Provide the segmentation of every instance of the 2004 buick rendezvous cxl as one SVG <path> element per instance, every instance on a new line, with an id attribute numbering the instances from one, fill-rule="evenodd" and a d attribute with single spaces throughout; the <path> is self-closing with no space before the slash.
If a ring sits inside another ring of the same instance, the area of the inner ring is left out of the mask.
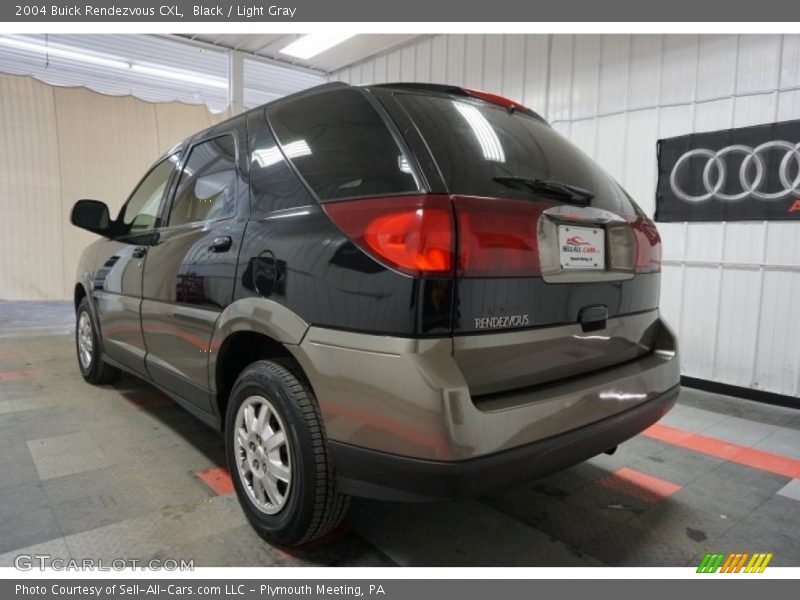
<path id="1" fill-rule="evenodd" d="M 102 236 L 82 253 L 74 292 L 77 353 L 82 377 L 93 384 L 109 383 L 121 369 L 148 380 L 206 423 L 224 432 L 229 469 L 244 512 L 260 534 L 276 544 L 299 544 L 323 534 L 342 520 L 350 495 L 409 501 L 454 498 L 529 480 L 612 449 L 658 420 L 675 403 L 680 373 L 674 335 L 659 315 L 660 239 L 655 227 L 619 184 L 532 111 L 499 96 L 451 86 L 400 84 L 355 87 L 332 83 L 273 102 L 198 133 L 169 151 L 146 173 L 113 221 L 105 204 L 81 199 L 72 210 L 72 223 Z"/>

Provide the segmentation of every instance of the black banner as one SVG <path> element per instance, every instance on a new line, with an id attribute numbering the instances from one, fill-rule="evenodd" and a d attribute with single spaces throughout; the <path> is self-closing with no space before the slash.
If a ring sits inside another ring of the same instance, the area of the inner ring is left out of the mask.
<path id="1" fill-rule="evenodd" d="M 800 120 L 696 134 L 658 140 L 658 181 L 656 205 L 656 220 L 663 222 L 690 221 L 800 220 Z"/>

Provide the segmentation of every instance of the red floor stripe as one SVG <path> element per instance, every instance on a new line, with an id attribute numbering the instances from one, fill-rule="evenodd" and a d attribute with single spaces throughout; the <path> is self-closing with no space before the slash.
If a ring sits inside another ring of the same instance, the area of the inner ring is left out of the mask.
<path id="1" fill-rule="evenodd" d="M 0 352 L 0 360 L 12 360 L 16 359 L 21 358 L 22 354 L 18 352 L 10 351 L 8 352 Z"/>
<path id="2" fill-rule="evenodd" d="M 668 481 L 626 467 L 602 477 L 597 482 L 600 486 L 622 492 L 629 496 L 648 502 L 658 502 L 680 490 L 681 486 Z"/>
<path id="3" fill-rule="evenodd" d="M 724 459 L 735 463 L 792 478 L 800 478 L 800 460 L 728 442 L 714 438 L 681 430 L 670 426 L 655 424 L 643 432 L 645 436 L 708 455 Z"/>
<path id="4" fill-rule="evenodd" d="M 197 477 L 217 495 L 226 495 L 231 494 L 234 490 L 232 480 L 227 469 L 222 467 L 215 467 L 197 473 Z"/>
<path id="5" fill-rule="evenodd" d="M 34 369 L 26 369 L 24 370 L 10 371 L 0 372 L 0 382 L 4 382 L 36 378 L 39 376 L 40 372 Z"/>
<path id="6" fill-rule="evenodd" d="M 130 407 L 139 410 L 162 407 L 174 404 L 170 397 L 165 394 L 157 392 L 149 395 L 133 396 L 124 396 L 124 398 Z"/>

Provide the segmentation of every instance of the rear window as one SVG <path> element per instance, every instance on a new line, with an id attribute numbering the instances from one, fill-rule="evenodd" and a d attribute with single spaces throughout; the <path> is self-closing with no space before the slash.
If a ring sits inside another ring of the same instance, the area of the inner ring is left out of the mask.
<path id="1" fill-rule="evenodd" d="M 289 158 L 309 185 L 322 200 L 401 194 L 419 191 L 419 186 L 407 159 L 381 117 L 359 90 L 336 90 L 291 101 L 270 110 L 268 115 L 284 154 Z"/>
<path id="2" fill-rule="evenodd" d="M 449 97 L 399 93 L 396 98 L 414 120 L 433 154 L 451 193 L 465 195 L 511 198 L 519 198 L 536 193 L 512 188 L 499 182 L 495 178 L 520 178 L 553 181 L 583 188 L 596 195 L 589 205 L 622 214 L 634 214 L 636 209 L 620 186 L 587 156 L 545 123 L 533 117 L 480 102 Z"/>

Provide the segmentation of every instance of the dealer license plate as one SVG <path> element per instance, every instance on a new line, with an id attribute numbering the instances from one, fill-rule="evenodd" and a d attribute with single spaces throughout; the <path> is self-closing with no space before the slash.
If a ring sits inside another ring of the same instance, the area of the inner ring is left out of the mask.
<path id="1" fill-rule="evenodd" d="M 558 230 L 559 256 L 562 269 L 569 270 L 579 269 L 590 270 L 605 270 L 605 231 L 601 228 L 596 228 L 559 225 Z"/>

